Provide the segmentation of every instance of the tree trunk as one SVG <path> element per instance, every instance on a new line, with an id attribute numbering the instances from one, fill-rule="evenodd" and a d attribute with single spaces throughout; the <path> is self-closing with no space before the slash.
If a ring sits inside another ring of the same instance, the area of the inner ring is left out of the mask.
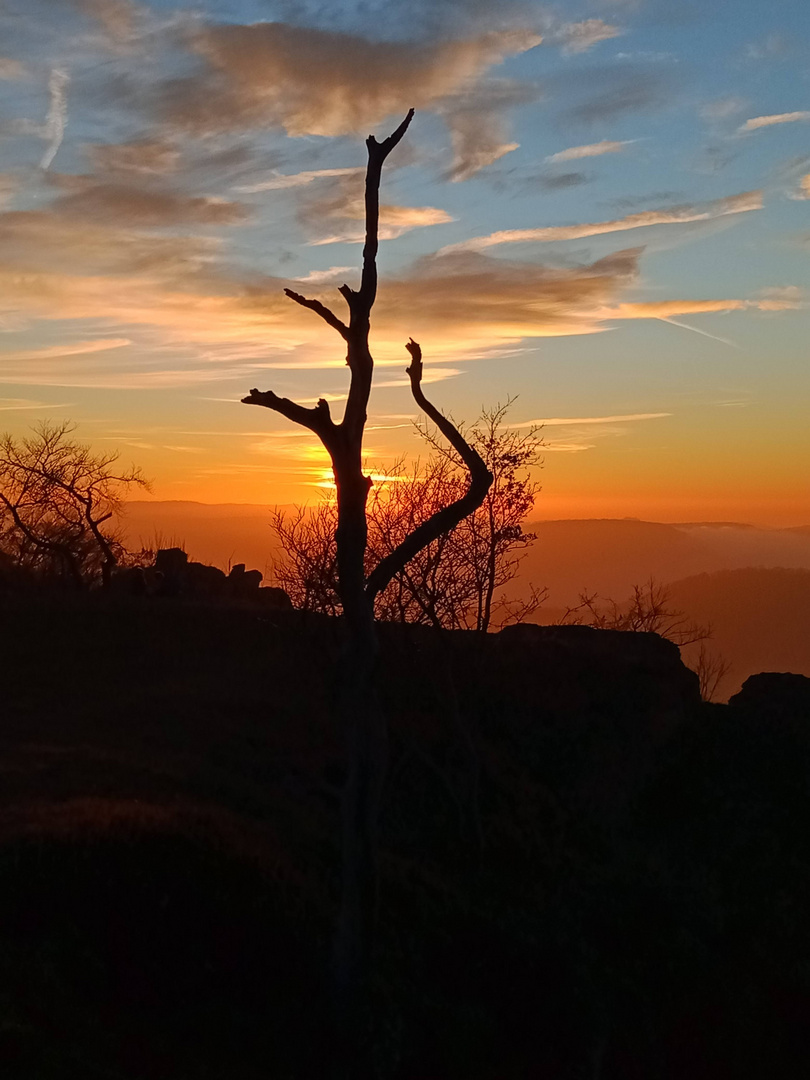
<path id="1" fill-rule="evenodd" d="M 346 741 L 347 773 L 342 798 L 342 873 L 340 909 L 333 944 L 333 968 L 336 1020 L 348 1065 L 370 1045 L 371 1017 L 371 982 L 374 933 L 378 903 L 378 817 L 387 759 L 386 721 L 379 703 L 376 684 L 379 654 L 372 604 L 365 594 L 366 502 L 371 483 L 363 474 L 359 462 L 350 451 L 348 462 L 334 461 L 338 500 L 337 554 L 340 590 L 347 635 L 340 661 L 338 715 Z"/>

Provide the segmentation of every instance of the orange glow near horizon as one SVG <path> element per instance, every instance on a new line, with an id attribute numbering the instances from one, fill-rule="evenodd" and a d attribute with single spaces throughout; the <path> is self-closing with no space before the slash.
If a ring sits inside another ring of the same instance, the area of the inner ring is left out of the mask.
<path id="1" fill-rule="evenodd" d="M 810 525 L 807 343 L 810 327 L 806 71 L 787 43 L 807 36 L 802 5 L 782 5 L 777 34 L 772 9 L 748 3 L 745 18 L 732 23 L 710 4 L 675 21 L 651 19 L 644 3 L 612 3 L 599 19 L 530 0 L 513 5 L 384 3 L 371 23 L 356 4 L 281 4 L 259 16 L 256 0 L 177 2 L 23 0 L 0 6 L 3 167 L 0 173 L 0 431 L 20 436 L 42 418 L 75 420 L 78 439 L 134 462 L 154 481 L 154 499 L 269 505 L 310 502 L 332 484 L 329 461 L 312 435 L 264 409 L 239 404 L 254 386 L 310 407 L 323 397 L 339 420 L 348 390 L 344 343 L 331 327 L 284 295 L 288 288 L 345 312 L 341 283 L 357 287 L 362 262 L 364 138 L 393 131 L 411 106 L 416 116 L 381 177 L 379 290 L 370 321 L 375 370 L 364 452 L 371 475 L 426 453 L 414 430 L 405 343 L 411 337 L 423 346 L 426 396 L 458 422 L 472 423 L 483 409 L 514 398 L 509 423 L 546 422 L 539 517 L 633 516 L 661 520 L 730 519 L 769 525 Z"/>

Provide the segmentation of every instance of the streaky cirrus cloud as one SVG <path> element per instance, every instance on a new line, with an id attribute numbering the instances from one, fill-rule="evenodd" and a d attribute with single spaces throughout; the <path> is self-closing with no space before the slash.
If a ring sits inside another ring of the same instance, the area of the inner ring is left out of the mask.
<path id="1" fill-rule="evenodd" d="M 563 417 L 541 418 L 513 423 L 506 425 L 511 428 L 562 426 L 576 425 L 605 424 L 639 421 L 669 417 L 673 414 L 669 412 L 656 412 L 654 413 L 639 413 L 593 417 Z"/>
<path id="2" fill-rule="evenodd" d="M 222 239 L 204 235 L 197 229 L 174 235 L 135 229 L 119 219 L 102 220 L 46 209 L 30 211 L 8 211 L 0 214 L 0 243 L 5 269 L 16 274 L 73 273 L 79 279 L 92 275 L 147 275 L 153 280 L 170 280 L 177 276 L 192 278 L 221 254 Z"/>
<path id="3" fill-rule="evenodd" d="M 801 200 L 810 199 L 810 173 L 807 173 L 799 179 L 799 185 L 797 191 L 793 194 L 793 198 Z"/>
<path id="4" fill-rule="evenodd" d="M 477 237 L 451 245 L 443 249 L 443 254 L 459 251 L 481 251 L 487 248 L 504 244 L 534 242 L 555 242 L 580 239 L 593 236 L 657 225 L 672 225 L 693 223 L 761 209 L 763 205 L 763 191 L 755 190 L 697 205 L 689 204 L 635 213 L 619 219 L 593 223 L 498 231 L 487 236 Z"/>
<path id="5" fill-rule="evenodd" d="M 218 196 L 194 196 L 154 187 L 123 183 L 108 183 L 86 176 L 59 176 L 54 182 L 65 191 L 51 205 L 51 210 L 77 221 L 85 219 L 95 223 L 108 221 L 117 225 L 150 227 L 191 224 L 208 225 L 234 225 L 245 221 L 249 210 L 244 204 L 230 201 Z"/>
<path id="6" fill-rule="evenodd" d="M 127 338 L 112 338 L 108 339 L 98 339 L 57 345 L 31 350 L 12 352 L 3 356 L 5 362 L 18 362 L 35 361 L 103 352 L 131 345 L 132 341 Z"/>
<path id="7" fill-rule="evenodd" d="M 333 378 L 343 379 L 346 360 L 337 335 L 282 294 L 283 279 L 270 278 L 239 284 L 212 272 L 187 279 L 179 273 L 175 282 L 149 276 L 81 277 L 74 274 L 20 274 L 2 269 L 0 276 L 1 305 L 43 321 L 93 320 L 100 327 L 120 326 L 128 338 L 79 343 L 74 361 L 66 362 L 68 346 L 54 346 L 27 356 L 10 353 L 4 364 L 4 380 L 9 384 L 153 388 L 213 384 L 240 379 L 250 386 L 275 381 L 270 372 L 330 371 Z M 403 341 L 410 335 L 423 344 L 427 363 L 443 366 L 516 354 L 524 344 L 546 337 L 592 334 L 612 329 L 620 319 L 671 318 L 680 314 L 756 309 L 774 311 L 798 306 L 791 299 L 696 299 L 623 304 L 622 293 L 636 281 L 641 249 L 630 249 L 580 266 L 546 267 L 467 253 L 418 260 L 408 272 L 386 279 L 375 308 L 373 347 L 379 368 L 400 367 L 404 364 Z M 339 306 L 334 289 L 314 284 L 307 292 Z M 111 363 L 104 352 L 122 347 Z M 331 393 L 339 388 L 333 384 L 322 388 Z"/>
<path id="8" fill-rule="evenodd" d="M 48 141 L 48 145 L 40 161 L 40 167 L 47 171 L 52 163 L 62 143 L 67 123 L 67 86 L 70 80 L 69 72 L 61 68 L 54 68 L 51 72 L 48 85 L 50 98 L 49 106 L 43 131 L 43 137 Z"/>
<path id="9" fill-rule="evenodd" d="M 76 273 L 19 273 L 4 267 L 0 271 L 0 311 L 5 308 L 44 321 L 92 320 L 101 327 L 119 326 L 134 343 L 112 362 L 104 357 L 78 357 L 70 365 L 57 355 L 4 362 L 4 380 L 9 383 L 113 387 L 191 385 L 241 379 L 255 386 L 263 370 L 332 369 L 335 375 L 345 372 L 345 354 L 335 333 L 283 295 L 284 280 L 268 277 L 249 284 L 233 282 L 213 272 L 187 277 L 178 272 L 175 281 L 150 275 L 82 276 Z M 445 364 L 498 355 L 526 339 L 597 332 L 603 328 L 588 312 L 620 300 L 621 290 L 635 278 L 639 251 L 630 251 L 579 267 L 553 268 L 511 263 L 475 254 L 420 260 L 407 274 L 387 279 L 375 309 L 374 350 L 379 367 L 403 366 L 403 342 L 410 334 L 423 341 L 430 363 Z M 329 302 L 341 303 L 333 288 L 313 290 Z"/>
<path id="10" fill-rule="evenodd" d="M 316 246 L 340 242 L 356 243 L 364 241 L 364 230 L 356 224 L 365 220 L 364 187 L 357 174 L 365 172 L 357 169 L 321 170 L 324 181 L 315 196 L 301 200 L 297 210 L 297 218 L 310 234 L 309 245 Z M 410 207 L 383 203 L 380 207 L 379 236 L 381 240 L 394 239 L 411 229 L 446 223 L 454 220 L 445 210 L 434 207 Z"/>
<path id="11" fill-rule="evenodd" d="M 445 210 L 432 207 L 410 207 L 384 204 L 380 208 L 380 216 L 378 236 L 381 241 L 395 239 L 412 229 L 448 223 L 454 220 Z M 330 235 L 309 241 L 310 246 L 322 246 L 338 242 L 355 243 L 362 243 L 365 238 L 364 232 L 355 229 Z M 363 214 L 359 207 L 357 213 L 347 213 L 347 217 L 363 221 Z"/>
<path id="12" fill-rule="evenodd" d="M 548 156 L 545 160 L 549 162 L 560 162 L 621 152 L 626 146 L 631 145 L 639 140 L 630 140 L 612 141 L 604 140 L 597 143 L 572 147 Z"/>
<path id="13" fill-rule="evenodd" d="M 547 35 L 547 39 L 556 44 L 560 45 L 563 53 L 569 55 L 582 53 L 588 51 L 600 42 L 618 37 L 624 33 L 623 29 L 598 18 L 592 18 L 581 21 L 564 23 L 558 26 Z"/>
<path id="14" fill-rule="evenodd" d="M 628 302 L 594 311 L 594 316 L 602 320 L 651 318 L 667 320 L 677 315 L 722 313 L 747 310 L 776 311 L 798 310 L 802 305 L 798 300 L 765 297 L 761 299 L 716 299 L 710 300 L 698 299 Z"/>
<path id="15" fill-rule="evenodd" d="M 329 282 L 342 281 L 346 274 L 352 274 L 356 273 L 357 268 L 353 266 L 334 266 L 324 270 L 315 270 L 309 271 L 306 275 L 300 276 L 293 280 L 303 284 L 317 285 Z"/>
<path id="16" fill-rule="evenodd" d="M 365 173 L 365 167 L 347 167 L 343 168 L 332 168 L 304 171 L 293 174 L 283 174 L 274 169 L 265 180 L 248 185 L 241 185 L 234 188 L 237 193 L 256 193 L 271 190 L 279 190 L 307 186 L 321 179 L 350 176 L 356 176 Z"/>
<path id="17" fill-rule="evenodd" d="M 44 410 L 55 409 L 59 409 L 71 407 L 72 403 L 50 403 L 32 399 L 16 398 L 0 398 L 0 412 L 33 411 L 39 412 Z"/>
<path id="18" fill-rule="evenodd" d="M 738 133 L 746 133 L 766 127 L 788 123 L 810 121 L 810 111 L 796 111 L 788 113 L 768 115 L 751 118 L 746 121 L 738 129 Z"/>
<path id="19" fill-rule="evenodd" d="M 132 176 L 165 176 L 173 173 L 178 169 L 180 162 L 180 154 L 177 148 L 159 137 L 146 137 L 123 143 L 100 143 L 87 146 L 86 151 L 96 173 Z"/>

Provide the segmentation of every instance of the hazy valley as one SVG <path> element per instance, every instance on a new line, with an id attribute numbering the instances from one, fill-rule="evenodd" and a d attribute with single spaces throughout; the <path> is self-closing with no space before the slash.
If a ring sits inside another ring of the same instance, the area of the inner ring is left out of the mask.
<path id="1" fill-rule="evenodd" d="M 583 592 L 623 600 L 635 585 L 652 578 L 671 587 L 672 607 L 683 611 L 689 619 L 712 626 L 711 650 L 721 653 L 731 666 L 718 694 L 723 700 L 737 691 L 748 675 L 765 670 L 791 671 L 810 676 L 810 528 L 770 529 L 738 523 L 661 523 L 624 519 L 588 519 L 533 522 L 526 528 L 537 535 L 510 590 L 517 597 L 531 584 L 548 587 L 549 597 L 538 617 L 538 622 L 556 622 Z M 195 559 L 225 568 L 239 561 L 263 571 L 269 582 L 276 550 L 269 524 L 269 507 L 251 504 L 208 504 L 185 502 L 130 502 L 124 523 L 130 547 L 183 545 Z"/>

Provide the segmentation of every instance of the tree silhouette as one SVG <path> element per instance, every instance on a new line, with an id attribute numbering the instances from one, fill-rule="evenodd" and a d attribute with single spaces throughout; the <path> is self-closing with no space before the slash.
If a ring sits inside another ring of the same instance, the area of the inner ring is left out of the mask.
<path id="1" fill-rule="evenodd" d="M 346 343 L 350 381 L 343 419 L 335 423 L 325 398 L 309 409 L 269 391 L 251 390 L 243 403 L 267 407 L 315 433 L 329 454 L 336 482 L 337 506 L 336 546 L 339 594 L 347 632 L 340 662 L 338 708 L 347 739 L 347 775 L 342 794 L 342 877 L 341 900 L 333 953 L 336 998 L 341 1030 L 353 1052 L 363 1045 L 363 1028 L 367 1022 L 373 934 L 377 902 L 377 825 L 386 758 L 386 725 L 376 691 L 379 648 L 374 622 L 374 600 L 406 563 L 437 537 L 454 527 L 481 504 L 493 479 L 478 451 L 471 447 L 452 423 L 426 399 L 422 389 L 423 363 L 420 345 L 411 338 L 405 346 L 412 359 L 407 371 L 414 401 L 450 443 L 469 471 L 468 489 L 451 504 L 439 509 L 410 533 L 367 574 L 367 502 L 372 480 L 363 473 L 363 440 L 374 365 L 369 345 L 370 316 L 376 297 L 380 181 L 384 162 L 406 133 L 414 113 L 412 108 L 397 129 L 380 143 L 372 134 L 366 141 L 368 156 L 365 178 L 365 232 L 360 289 L 343 284 L 339 290 L 349 308 L 348 324 L 322 303 L 286 289 L 287 297 L 321 317 Z"/>
<path id="2" fill-rule="evenodd" d="M 113 468 L 119 454 L 93 454 L 89 447 L 70 439 L 75 426 L 68 422 L 57 424 L 43 422 L 31 437 L 16 439 L 7 433 L 0 438 L 0 548 L 21 568 L 46 577 L 66 580 L 83 589 L 100 577 L 106 587 L 124 548 L 112 523 L 116 514 L 121 511 L 127 489 L 133 485 L 144 487 L 148 484 L 136 467 L 120 471 Z"/>
<path id="3" fill-rule="evenodd" d="M 510 599 L 500 591 L 518 574 L 522 557 L 536 536 L 522 529 L 540 486 L 532 478 L 530 468 L 538 463 L 542 444 L 535 429 L 522 433 L 504 423 L 510 402 L 486 410 L 463 435 L 480 454 L 494 478 L 483 503 L 452 530 L 437 537 L 400 570 L 376 599 L 376 617 L 387 621 L 414 622 L 439 628 L 487 630 L 526 620 L 545 600 L 545 591 L 532 588 L 523 599 Z M 431 427 L 416 426 L 434 453 L 408 470 L 401 461 L 372 489 L 367 506 L 368 530 L 367 571 L 398 547 L 406 535 L 464 492 L 468 473 L 457 453 L 440 443 Z M 278 509 L 271 515 L 271 526 L 281 550 L 274 564 L 274 576 L 299 609 L 333 615 L 340 614 L 335 538 L 337 508 L 331 496 L 312 509 L 299 508 L 292 512 Z"/>

